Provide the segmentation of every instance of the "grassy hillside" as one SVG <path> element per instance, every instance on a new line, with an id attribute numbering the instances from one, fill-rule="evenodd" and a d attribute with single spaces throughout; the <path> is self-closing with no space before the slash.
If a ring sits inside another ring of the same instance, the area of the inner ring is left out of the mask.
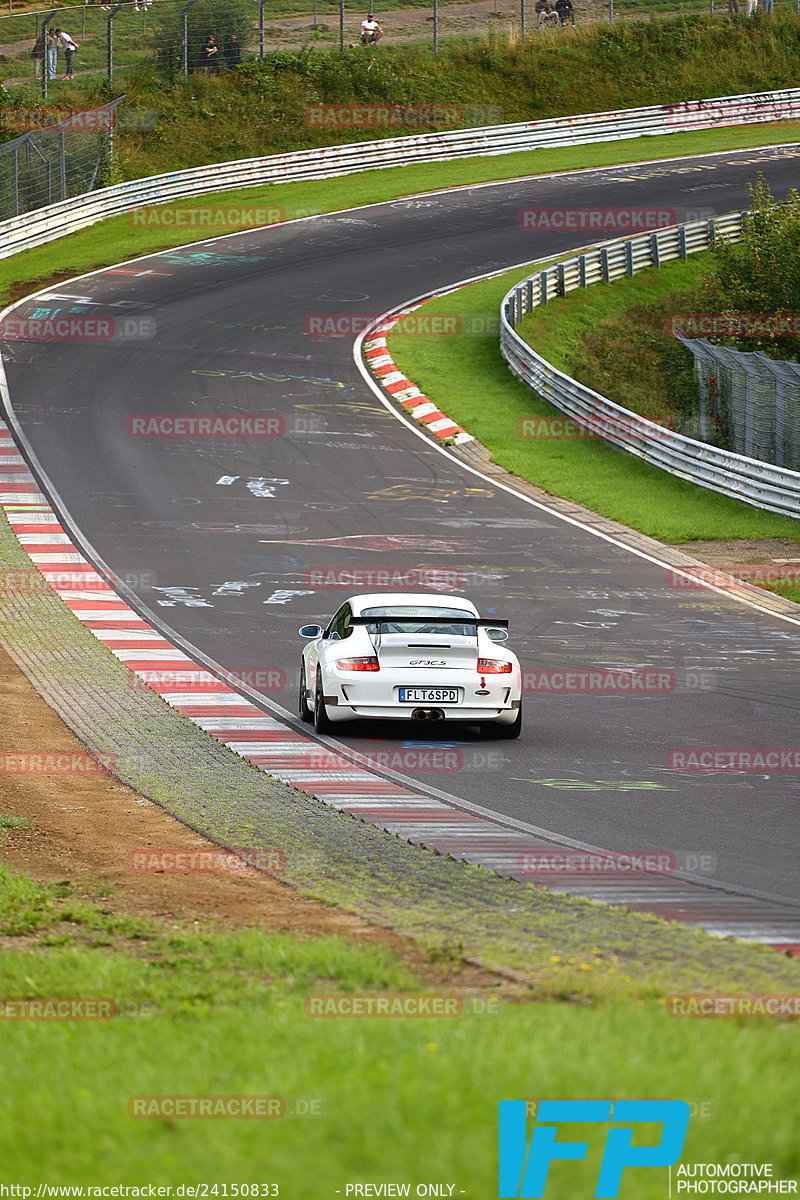
<path id="1" fill-rule="evenodd" d="M 146 129 L 126 129 L 125 115 L 117 142 L 121 172 L 131 177 L 218 160 L 418 131 L 419 125 L 349 128 L 312 126 L 307 110 L 318 104 L 401 105 L 450 105 L 463 109 L 450 124 L 474 125 L 630 107 L 796 85 L 800 21 L 792 11 L 771 22 L 690 16 L 534 34 L 526 40 L 500 35 L 448 44 L 437 57 L 424 47 L 383 43 L 375 49 L 276 51 L 230 75 L 169 80 L 155 69 L 155 50 L 142 46 L 138 65 L 117 73 L 113 95 L 126 91 L 125 109 L 147 114 Z M 54 81 L 50 101 L 79 107 L 106 100 L 110 94 L 101 76 L 79 75 L 73 84 Z M 8 89 L 13 104 L 30 105 L 38 98 L 33 84 Z"/>

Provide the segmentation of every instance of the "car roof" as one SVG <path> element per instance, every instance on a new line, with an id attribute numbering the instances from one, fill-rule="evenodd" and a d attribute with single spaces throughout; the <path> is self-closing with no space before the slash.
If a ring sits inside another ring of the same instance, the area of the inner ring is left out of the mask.
<path id="1" fill-rule="evenodd" d="M 382 593 L 360 594 L 349 598 L 348 601 L 355 615 L 362 615 L 364 609 L 373 607 L 408 606 L 427 608 L 442 608 L 455 609 L 478 615 L 478 610 L 474 604 L 464 597 L 448 594 L 405 592 L 388 592 Z"/>

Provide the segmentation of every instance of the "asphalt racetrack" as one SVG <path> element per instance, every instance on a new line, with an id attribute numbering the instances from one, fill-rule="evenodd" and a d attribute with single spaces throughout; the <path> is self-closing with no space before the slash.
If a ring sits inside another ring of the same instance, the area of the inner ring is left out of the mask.
<path id="1" fill-rule="evenodd" d="M 400 751 L 401 773 L 417 784 L 584 843 L 611 849 L 679 851 L 714 856 L 709 877 L 746 893 L 800 901 L 796 854 L 800 779 L 795 772 L 672 771 L 670 752 L 684 748 L 784 748 L 798 745 L 798 627 L 715 591 L 675 589 L 664 568 L 481 479 L 390 414 L 365 383 L 353 359 L 353 337 L 315 337 L 312 319 L 332 314 L 378 314 L 432 289 L 598 240 L 583 230 L 522 229 L 517 216 L 523 207 L 670 209 L 679 221 L 747 206 L 746 185 L 760 169 L 778 196 L 797 184 L 800 148 L 784 147 L 448 191 L 273 227 L 157 255 L 55 288 L 17 307 L 18 317 L 75 309 L 138 321 L 152 336 L 110 341 L 7 341 L 3 350 L 14 418 L 67 519 L 94 554 L 129 585 L 140 610 L 216 663 L 259 686 L 267 700 L 295 713 L 301 623 L 328 617 L 348 594 L 382 587 L 351 587 L 335 572 L 431 566 L 451 571 L 485 614 L 509 617 L 513 647 L 527 670 L 632 666 L 674 673 L 674 686 L 633 694 L 525 694 L 523 735 L 517 742 L 493 742 L 439 727 L 373 726 L 340 739 L 369 752 Z M 131 436 L 136 414 L 277 414 L 286 433 L 279 437 L 205 438 Z M 436 772 L 418 751 L 430 746 L 459 748 L 458 769 Z"/>

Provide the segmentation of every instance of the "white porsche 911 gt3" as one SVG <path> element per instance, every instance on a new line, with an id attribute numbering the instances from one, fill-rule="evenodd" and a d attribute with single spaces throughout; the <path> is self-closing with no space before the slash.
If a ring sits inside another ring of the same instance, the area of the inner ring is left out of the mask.
<path id="1" fill-rule="evenodd" d="M 317 732 L 331 732 L 337 724 L 360 719 L 385 719 L 477 724 L 486 737 L 517 738 L 521 730 L 521 672 L 516 656 L 500 644 L 507 639 L 507 620 L 480 617 L 474 604 L 465 598 L 431 593 L 381 593 L 357 595 L 344 602 L 324 630 L 317 624 L 300 627 L 299 634 L 310 641 L 303 649 L 300 678 L 299 709 L 302 720 L 313 721 Z"/>

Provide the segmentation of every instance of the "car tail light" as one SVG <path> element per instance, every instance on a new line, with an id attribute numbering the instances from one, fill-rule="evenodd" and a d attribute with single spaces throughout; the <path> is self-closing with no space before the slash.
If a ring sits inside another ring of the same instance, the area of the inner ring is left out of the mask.
<path id="1" fill-rule="evenodd" d="M 378 659 L 376 656 L 366 656 L 362 657 L 358 657 L 339 659 L 336 665 L 341 669 L 349 671 L 376 671 L 380 670 Z"/>
<path id="2" fill-rule="evenodd" d="M 512 672 L 512 664 L 508 661 L 485 658 L 479 658 L 477 664 L 477 670 L 479 674 L 503 674 Z"/>

